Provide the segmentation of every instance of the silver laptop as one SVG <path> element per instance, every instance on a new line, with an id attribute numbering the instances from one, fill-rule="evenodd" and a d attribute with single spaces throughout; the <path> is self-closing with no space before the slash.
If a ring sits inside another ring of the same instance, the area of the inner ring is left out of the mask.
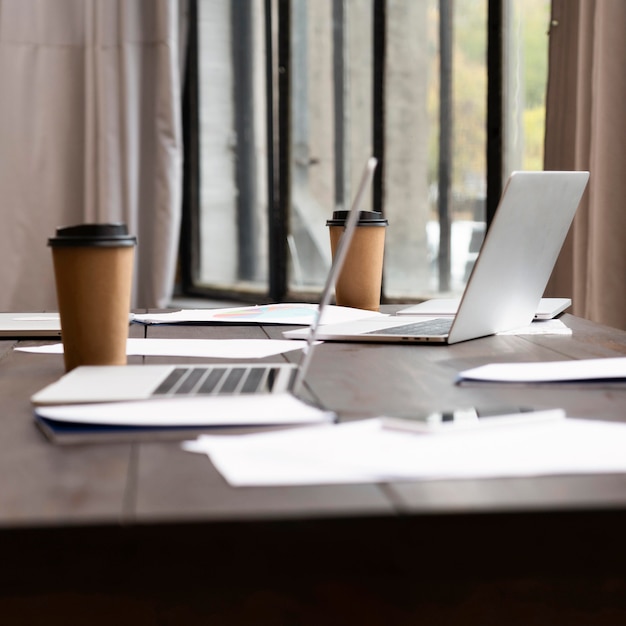
<path id="1" fill-rule="evenodd" d="M 397 316 L 322 326 L 317 338 L 326 341 L 388 342 L 401 343 L 409 342 L 451 344 L 525 326 L 532 321 L 588 181 L 589 172 L 514 172 L 507 182 L 498 207 L 459 305 L 456 315 L 426 319 L 422 316 Z M 299 338 L 301 331 L 285 331 L 284 337 Z"/>
<path id="2" fill-rule="evenodd" d="M 314 322 L 305 332 L 307 343 L 297 364 L 288 363 L 276 364 L 242 363 L 154 365 L 96 366 L 82 366 L 74 369 L 32 396 L 31 400 L 34 405 L 50 405 L 139 400 L 204 395 L 229 395 L 288 392 L 298 396 L 313 353 L 322 313 L 330 300 L 336 278 L 345 260 L 346 254 L 358 222 L 360 207 L 369 188 L 377 161 L 371 157 L 367 162 L 337 250 L 325 282 Z"/>
<path id="3" fill-rule="evenodd" d="M 28 338 L 43 337 L 58 338 L 61 334 L 60 318 L 58 313 L 50 312 L 46 313 L 28 312 L 2 312 L 0 315 L 0 338 Z"/>
<path id="4" fill-rule="evenodd" d="M 57 338 L 62 335 L 61 328 L 60 316 L 58 312 L 0 312 L 0 338 L 14 338 L 18 339 L 31 338 Z M 129 323 L 132 321 L 134 313 L 129 313 Z"/>

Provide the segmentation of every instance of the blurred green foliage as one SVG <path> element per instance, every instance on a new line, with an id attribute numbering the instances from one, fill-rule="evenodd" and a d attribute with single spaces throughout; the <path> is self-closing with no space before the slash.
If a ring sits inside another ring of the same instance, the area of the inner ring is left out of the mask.
<path id="1" fill-rule="evenodd" d="M 484 179 L 486 171 L 487 23 L 487 0 L 456 0 L 454 4 L 453 97 L 453 186 L 467 193 L 467 181 Z M 550 15 L 550 0 L 511 0 L 508 4 L 509 48 L 505 78 L 509 85 L 508 113 L 512 122 L 517 121 L 523 169 L 538 170 L 543 168 L 544 123 L 548 52 L 548 30 Z M 430 0 L 429 19 L 430 46 L 433 51 L 433 66 L 430 74 L 433 79 L 429 87 L 428 108 L 432 132 L 429 143 L 429 181 L 437 181 L 439 111 L 438 0 Z"/>

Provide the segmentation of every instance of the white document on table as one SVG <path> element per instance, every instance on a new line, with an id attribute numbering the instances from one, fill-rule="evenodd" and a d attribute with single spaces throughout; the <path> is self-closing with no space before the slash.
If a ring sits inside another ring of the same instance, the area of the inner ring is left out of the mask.
<path id="1" fill-rule="evenodd" d="M 206 435 L 182 444 L 186 450 L 206 454 L 229 483 L 234 486 L 263 486 L 384 482 L 408 480 L 465 479 L 500 477 L 517 477 L 561 474 L 626 473 L 626 424 L 591 420 L 565 419 L 438 435 L 422 435 L 389 430 L 384 427 L 384 417 L 343 424 L 268 433 L 217 437 Z"/>
<path id="2" fill-rule="evenodd" d="M 502 331 L 495 334 L 499 335 L 573 335 L 572 330 L 561 321 L 556 319 L 550 320 L 536 320 L 527 326 L 506 331 Z"/>
<path id="3" fill-rule="evenodd" d="M 302 349 L 306 346 L 306 341 L 258 339 L 190 339 L 128 338 L 127 343 L 127 356 L 166 356 L 212 358 L 239 359 L 263 358 Z M 56 343 L 38 346 L 20 346 L 13 348 L 18 351 L 43 354 L 63 354 L 63 343 Z"/>
<path id="4" fill-rule="evenodd" d="M 609 358 L 587 359 L 560 361 L 509 363 L 492 363 L 459 372 L 459 380 L 499 382 L 527 382 L 531 383 L 579 381 L 610 380 L 626 379 L 626 356 Z"/>
<path id="5" fill-rule="evenodd" d="M 141 314 L 135 314 L 132 320 L 146 324 L 224 323 L 246 323 L 297 325 L 307 326 L 313 324 L 318 308 L 318 304 L 304 303 L 277 303 L 264 305 L 231 308 L 211 309 L 185 309 L 173 312 Z M 326 305 L 320 324 L 336 323 L 385 316 L 385 314 L 355 308 L 332 305 Z"/>
<path id="6" fill-rule="evenodd" d="M 297 429 L 301 432 L 285 431 L 238 437 L 226 435 L 220 438 L 200 436 L 197 440 L 183 443 L 183 448 L 191 452 L 205 453 L 228 482 L 234 486 L 269 486 L 376 482 L 376 475 L 355 464 L 353 455 L 344 456 L 354 437 L 357 448 L 368 431 L 377 428 L 374 420 L 338 426 L 330 425 Z"/>

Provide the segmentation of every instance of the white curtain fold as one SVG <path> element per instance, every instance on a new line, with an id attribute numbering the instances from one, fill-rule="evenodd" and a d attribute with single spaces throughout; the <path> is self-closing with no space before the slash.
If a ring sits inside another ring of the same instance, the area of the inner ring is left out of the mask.
<path id="1" fill-rule="evenodd" d="M 57 308 L 50 252 L 45 243 L 57 226 L 83 222 L 125 221 L 138 239 L 133 306 L 165 307 L 173 287 L 178 245 L 182 190 L 181 78 L 185 4 L 179 0 L 0 0 L 0 240 L 0 310 L 36 310 Z"/>

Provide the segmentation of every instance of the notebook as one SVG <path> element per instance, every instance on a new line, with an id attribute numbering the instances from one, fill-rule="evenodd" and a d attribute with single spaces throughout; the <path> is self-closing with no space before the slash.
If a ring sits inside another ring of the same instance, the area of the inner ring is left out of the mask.
<path id="1" fill-rule="evenodd" d="M 456 315 L 426 319 L 422 316 L 402 315 L 373 320 L 359 320 L 347 323 L 325 325 L 318 334 L 318 339 L 326 341 L 339 341 L 452 344 L 526 326 L 532 321 L 588 181 L 589 172 L 573 172 L 546 171 L 542 172 L 515 172 L 509 177 L 493 219 L 459 305 Z M 286 338 L 300 338 L 302 332 L 296 330 L 283 333 Z"/>
<path id="2" fill-rule="evenodd" d="M 396 312 L 396 315 L 418 315 L 452 316 L 457 313 L 461 298 L 446 298 L 430 299 L 425 301 L 402 309 Z M 541 298 L 540 302 L 534 315 L 534 320 L 548 320 L 553 319 L 571 306 L 572 302 L 570 298 Z"/>
<path id="3" fill-rule="evenodd" d="M 266 364 L 252 363 L 188 364 L 165 365 L 85 366 L 77 367 L 31 397 L 32 402 L 35 406 L 81 404 L 100 402 L 116 402 L 165 398 L 180 398 L 188 396 L 227 395 L 282 393 L 299 394 L 307 369 L 312 357 L 320 326 L 319 322 L 324 309 L 329 303 L 336 277 L 342 266 L 358 221 L 360 208 L 366 192 L 369 188 L 377 161 L 371 157 L 367 162 L 340 242 L 326 279 L 315 318 L 309 328 L 305 329 L 307 344 L 298 363 Z"/>

